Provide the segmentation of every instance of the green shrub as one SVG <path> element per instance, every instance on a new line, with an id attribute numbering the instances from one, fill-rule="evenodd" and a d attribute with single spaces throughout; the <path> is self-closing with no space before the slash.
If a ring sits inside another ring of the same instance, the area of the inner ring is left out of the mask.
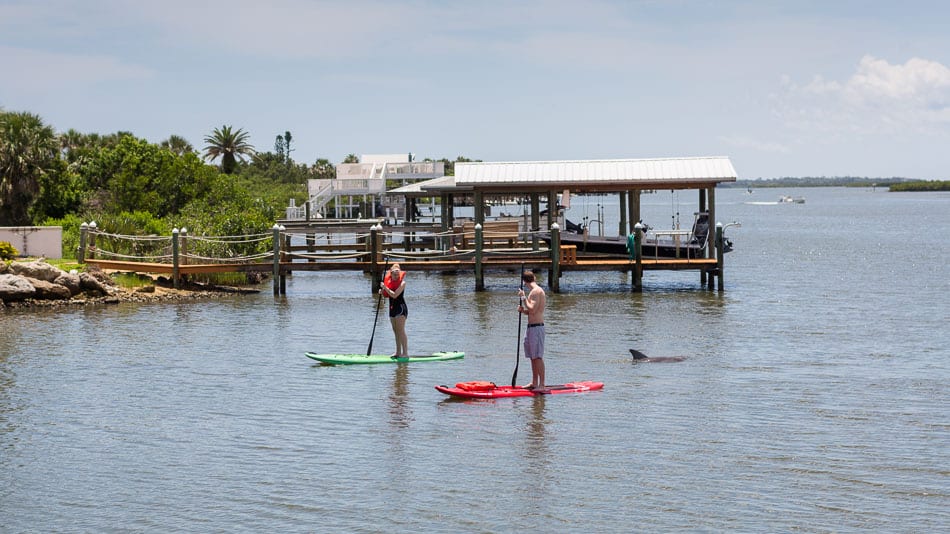
<path id="1" fill-rule="evenodd" d="M 18 256 L 19 256 L 19 252 L 11 243 L 4 241 L 0 241 L 0 259 L 5 260 L 11 260 Z"/>
<path id="2" fill-rule="evenodd" d="M 75 260 L 77 256 L 80 228 L 82 221 L 78 215 L 72 214 L 68 214 L 61 218 L 48 218 L 41 223 L 41 226 L 60 226 L 62 229 L 62 258 Z"/>

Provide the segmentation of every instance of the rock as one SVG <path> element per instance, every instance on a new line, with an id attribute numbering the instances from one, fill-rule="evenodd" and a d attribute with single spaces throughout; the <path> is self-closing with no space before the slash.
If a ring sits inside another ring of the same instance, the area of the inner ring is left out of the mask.
<path id="1" fill-rule="evenodd" d="M 99 268 L 95 266 L 89 266 L 87 272 L 91 276 L 97 280 L 102 284 L 106 286 L 110 286 L 115 287 L 117 285 L 113 279 Z"/>
<path id="2" fill-rule="evenodd" d="M 12 302 L 21 301 L 26 299 L 33 298 L 36 293 L 36 289 L 26 278 L 10 274 L 0 274 L 0 301 L 7 302 Z"/>
<path id="3" fill-rule="evenodd" d="M 140 287 L 135 290 L 136 293 L 155 293 L 156 289 L 154 285 L 150 285 L 148 286 L 144 286 Z"/>
<path id="4" fill-rule="evenodd" d="M 98 292 L 102 295 L 109 295 L 113 292 L 110 287 L 102 283 L 99 279 L 88 272 L 79 273 L 80 284 L 81 290 Z"/>
<path id="5" fill-rule="evenodd" d="M 9 272 L 16 275 L 48 282 L 53 282 L 65 272 L 60 269 L 47 263 L 40 261 L 32 261 L 30 262 L 12 262 L 9 267 Z"/>
<path id="6" fill-rule="evenodd" d="M 43 300 L 50 300 L 67 299 L 71 298 L 72 294 L 68 288 L 66 287 L 49 281 L 24 277 L 35 289 L 35 293 L 31 298 Z"/>
<path id="7" fill-rule="evenodd" d="M 67 273 L 63 272 L 61 276 L 55 279 L 53 283 L 66 287 L 69 291 L 71 296 L 75 296 L 81 292 L 81 284 L 79 275 L 74 273 Z"/>

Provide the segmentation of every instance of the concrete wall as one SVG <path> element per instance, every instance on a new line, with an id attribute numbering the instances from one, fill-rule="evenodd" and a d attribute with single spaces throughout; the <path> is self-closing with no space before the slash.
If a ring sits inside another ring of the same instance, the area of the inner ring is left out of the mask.
<path id="1" fill-rule="evenodd" d="M 0 241 L 5 241 L 10 243 L 17 249 L 21 256 L 44 257 L 51 259 L 62 259 L 62 227 L 56 226 L 43 227 L 27 226 L 25 227 L 0 227 Z"/>

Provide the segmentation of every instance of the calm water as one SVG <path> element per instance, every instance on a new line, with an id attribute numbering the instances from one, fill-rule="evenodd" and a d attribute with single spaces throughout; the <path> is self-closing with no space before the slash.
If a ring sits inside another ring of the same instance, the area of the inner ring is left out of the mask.
<path id="1" fill-rule="evenodd" d="M 410 349 L 417 352 L 459 348 L 468 354 L 463 361 L 395 366 L 324 367 L 304 358 L 303 352 L 361 352 L 369 342 L 376 301 L 365 278 L 353 273 L 296 273 L 288 283 L 288 297 L 275 300 L 268 286 L 258 295 L 193 303 L 114 306 L 0 315 L 0 531 L 378 531 L 501 532 L 527 529 L 604 531 L 934 531 L 950 529 L 950 217 L 950 195 L 836 189 L 719 190 L 719 219 L 743 224 L 727 231 L 737 246 L 727 257 L 725 293 L 701 291 L 697 273 L 645 273 L 643 294 L 630 294 L 628 279 L 618 273 L 566 273 L 560 294 L 549 294 L 547 357 L 549 383 L 591 378 L 607 383 L 602 392 L 574 396 L 470 402 L 447 401 L 432 385 L 467 380 L 511 381 L 517 341 L 516 273 L 491 274 L 486 292 L 474 294 L 472 276 L 411 273 L 408 283 Z M 646 222 L 668 228 L 677 210 L 687 227 L 695 209 L 694 194 L 645 196 Z M 615 201 L 575 198 L 570 219 L 594 218 L 598 200 L 616 217 Z M 628 347 L 656 356 L 686 356 L 684 363 L 634 364 Z M 373 348 L 390 352 L 394 345 L 387 321 L 381 316 Z M 805 205 L 753 205 L 784 194 L 807 197 Z M 530 379 L 529 364 L 521 362 L 518 381 Z"/>

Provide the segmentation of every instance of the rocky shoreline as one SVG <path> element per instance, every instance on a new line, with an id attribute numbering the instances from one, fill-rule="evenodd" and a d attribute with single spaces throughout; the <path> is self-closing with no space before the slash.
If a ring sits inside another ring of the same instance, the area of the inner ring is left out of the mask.
<path id="1" fill-rule="evenodd" d="M 108 273 L 93 267 L 83 272 L 74 271 L 66 272 L 41 260 L 24 262 L 0 263 L 0 309 L 22 309 L 116 304 L 124 302 L 151 302 L 184 301 L 222 297 L 236 294 L 257 293 L 257 289 L 239 288 L 188 283 L 173 289 L 169 280 L 160 277 L 150 284 L 134 288 L 119 287 Z"/>

